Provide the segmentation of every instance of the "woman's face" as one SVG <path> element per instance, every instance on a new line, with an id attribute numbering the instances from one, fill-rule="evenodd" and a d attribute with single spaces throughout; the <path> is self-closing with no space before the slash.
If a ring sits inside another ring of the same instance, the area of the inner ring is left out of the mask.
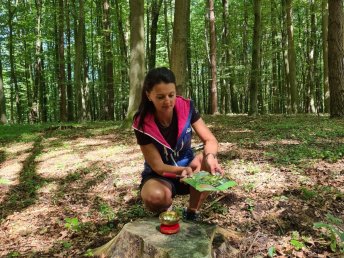
<path id="1" fill-rule="evenodd" d="M 157 112 L 160 113 L 166 113 L 173 112 L 174 104 L 175 106 L 176 96 L 176 88 L 174 83 L 167 83 L 161 82 L 161 83 L 154 85 L 151 91 L 150 92 L 146 92 L 148 99 L 152 101 L 154 105 Z"/>

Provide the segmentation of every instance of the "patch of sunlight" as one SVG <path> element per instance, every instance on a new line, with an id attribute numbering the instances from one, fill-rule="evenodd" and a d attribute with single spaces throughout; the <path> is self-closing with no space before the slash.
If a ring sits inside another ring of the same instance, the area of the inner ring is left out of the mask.
<path id="1" fill-rule="evenodd" d="M 119 162 L 121 161 L 118 157 L 118 156 L 127 150 L 129 150 L 129 147 L 124 145 L 115 145 L 117 146 L 106 147 L 108 148 L 103 148 L 96 150 L 91 151 L 86 154 L 85 157 L 87 159 L 92 161 L 99 160 L 115 161 Z"/>
<path id="2" fill-rule="evenodd" d="M 125 166 L 126 167 L 121 167 L 118 171 L 119 174 L 123 174 L 125 175 L 132 174 L 136 174 L 141 172 L 142 171 L 142 167 Z"/>
<path id="3" fill-rule="evenodd" d="M 99 139 L 98 137 L 96 138 L 81 138 L 76 141 L 73 145 L 74 147 L 97 146 L 102 146 L 107 145 L 112 143 L 114 143 L 109 140 L 103 139 Z"/>
<path id="4" fill-rule="evenodd" d="M 57 191 L 58 187 L 59 187 L 58 184 L 54 183 L 50 183 L 48 184 L 47 184 L 43 186 L 39 189 L 37 191 L 38 194 L 49 194 L 53 192 Z"/>
<path id="5" fill-rule="evenodd" d="M 225 174 L 229 175 L 232 179 L 238 183 L 238 186 L 252 185 L 256 192 L 272 192 L 281 191 L 291 183 L 289 178 L 278 168 L 274 167 L 267 163 L 243 162 L 243 160 L 232 160 L 231 165 L 225 169 Z M 255 173 L 248 173 L 248 170 L 253 167 Z"/>
<path id="6" fill-rule="evenodd" d="M 75 170 L 79 168 L 87 166 L 88 163 L 77 155 L 75 154 L 63 154 L 47 159 L 41 160 L 37 167 L 37 174 L 44 178 L 52 178 L 56 179 L 59 178 L 63 178 L 69 174 L 70 174 L 70 172 Z"/>
<path id="7" fill-rule="evenodd" d="M 7 153 L 14 154 L 26 152 L 33 148 L 33 142 L 26 142 L 28 143 L 23 142 L 20 142 L 9 145 L 6 149 L 5 147 L 4 149 Z"/>
<path id="8" fill-rule="evenodd" d="M 48 160 L 49 159 L 55 158 L 64 155 L 68 155 L 66 154 L 72 153 L 72 150 L 61 149 L 59 150 L 54 150 L 54 151 L 50 149 L 44 149 L 42 153 L 38 155 L 37 154 L 36 160 L 39 162 L 44 162 Z"/>
<path id="9" fill-rule="evenodd" d="M 21 162 L 17 161 L 16 161 L 1 167 L 0 168 L 0 178 L 7 179 L 9 185 L 15 185 L 19 183 L 19 175 L 23 168 L 23 164 Z"/>
<path id="10" fill-rule="evenodd" d="M 23 251 L 25 250 L 33 252 L 42 252 L 47 251 L 52 248 L 53 244 L 60 235 L 62 229 L 50 230 L 47 225 L 58 225 L 59 218 L 58 215 L 58 211 L 59 207 L 54 207 L 49 205 L 45 204 L 39 204 L 30 206 L 19 213 L 15 213 L 7 217 L 6 221 L 1 226 L 1 233 L 4 234 L 9 241 L 2 243 L 1 246 L 4 250 L 10 250 L 14 245 L 19 250 Z M 50 231 L 48 238 L 44 233 Z"/>
<path id="11" fill-rule="evenodd" d="M 260 141 L 260 145 L 265 146 L 269 146 L 277 144 L 284 145 L 296 145 L 300 144 L 300 141 L 296 140 L 288 139 L 289 140 L 285 139 L 282 139 L 284 140 L 277 141 L 273 140 L 267 141 Z"/>

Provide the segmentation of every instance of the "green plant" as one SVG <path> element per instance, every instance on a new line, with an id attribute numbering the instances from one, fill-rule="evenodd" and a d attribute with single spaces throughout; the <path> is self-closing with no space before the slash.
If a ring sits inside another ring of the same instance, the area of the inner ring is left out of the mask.
<path id="1" fill-rule="evenodd" d="M 268 250 L 268 256 L 272 258 L 273 257 L 276 255 L 276 248 L 273 246 L 271 246 Z"/>
<path id="2" fill-rule="evenodd" d="M 336 217 L 329 213 L 326 216 L 326 222 L 320 222 L 314 223 L 314 227 L 320 229 L 318 228 L 323 228 L 325 229 L 327 233 L 327 237 L 329 237 L 330 241 L 330 247 L 333 252 L 337 252 L 337 248 L 340 252 L 344 253 L 344 232 L 342 228 L 343 224 L 343 223 L 342 219 Z"/>
<path id="3" fill-rule="evenodd" d="M 301 188 L 302 196 L 303 199 L 308 200 L 315 198 L 318 194 L 316 191 L 310 190 L 306 188 Z"/>
<path id="4" fill-rule="evenodd" d="M 108 221 L 109 219 L 109 221 L 114 219 L 115 215 L 114 211 L 113 210 L 109 205 L 105 203 L 101 203 L 99 206 L 99 211 L 103 217 L 107 218 Z"/>
<path id="5" fill-rule="evenodd" d="M 297 231 L 293 231 L 292 234 L 292 238 L 290 242 L 291 245 L 294 246 L 295 250 L 299 251 L 300 250 L 304 247 L 305 247 L 304 243 L 301 241 L 300 240 L 300 236 L 298 232 Z"/>
<path id="6" fill-rule="evenodd" d="M 72 243 L 71 243 L 67 241 L 62 241 L 61 243 L 64 249 L 70 249 L 72 247 Z"/>
<path id="7" fill-rule="evenodd" d="M 93 257 L 94 255 L 93 250 L 92 249 L 88 249 L 84 255 L 86 257 Z"/>
<path id="8" fill-rule="evenodd" d="M 81 226 L 80 225 L 79 220 L 78 222 L 78 218 L 65 218 L 65 227 L 70 230 L 75 231 L 80 231 Z"/>
<path id="9" fill-rule="evenodd" d="M 16 251 L 12 251 L 14 252 L 10 252 L 7 256 L 8 257 L 20 257 L 21 256 L 20 252 Z"/>
<path id="10" fill-rule="evenodd" d="M 9 180 L 4 178 L 0 178 L 0 185 L 6 185 L 10 184 L 10 181 Z"/>

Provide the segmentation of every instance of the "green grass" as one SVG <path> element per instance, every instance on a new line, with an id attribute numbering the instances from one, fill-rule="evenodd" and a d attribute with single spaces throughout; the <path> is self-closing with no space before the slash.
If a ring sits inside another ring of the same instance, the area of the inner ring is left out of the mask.
<path id="1" fill-rule="evenodd" d="M 253 149 L 259 149 L 263 150 L 266 157 L 271 159 L 273 163 L 284 164 L 299 164 L 306 160 L 313 159 L 322 159 L 331 162 L 335 162 L 344 157 L 344 120 L 336 119 L 331 119 L 325 116 L 305 115 L 287 116 L 277 115 L 275 116 L 264 116 L 253 118 L 246 116 L 205 116 L 204 118 L 207 123 L 211 125 L 211 129 L 220 142 L 225 142 L 236 143 L 239 147 Z M 261 141 L 270 141 L 271 144 L 263 146 Z"/>

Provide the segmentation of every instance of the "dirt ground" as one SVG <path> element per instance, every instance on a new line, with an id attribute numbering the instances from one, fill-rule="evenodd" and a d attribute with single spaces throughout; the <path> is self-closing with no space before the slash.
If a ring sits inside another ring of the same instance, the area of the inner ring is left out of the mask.
<path id="1" fill-rule="evenodd" d="M 125 223 L 141 217 L 150 216 L 143 208 L 138 193 L 143 160 L 139 147 L 131 130 L 110 129 L 104 132 L 96 128 L 65 129 L 61 134 L 58 129 L 51 131 L 42 131 L 35 142 L 10 142 L 0 147 L 0 178 L 6 179 L 6 184 L 0 184 L 0 257 L 81 257 L 91 249 L 106 243 L 118 233 Z M 265 153 L 267 146 L 277 143 L 290 148 L 298 144 L 298 140 L 286 139 L 262 140 L 251 146 L 229 141 L 220 136 L 219 158 L 226 175 L 237 182 L 237 186 L 224 192 L 213 193 L 204 205 L 202 213 L 205 221 L 215 223 L 224 228 L 240 232 L 243 236 L 242 240 L 232 243 L 240 252 L 240 257 L 267 257 L 269 249 L 275 257 L 343 257 L 343 253 L 330 251 L 328 230 L 314 228 L 313 223 L 323 221 L 329 212 L 336 218 L 343 219 L 344 203 L 344 158 L 332 163 L 318 158 L 305 162 L 303 166 L 275 164 Z M 187 205 L 187 196 L 178 196 L 173 204 L 178 207 Z M 248 130 L 238 131 L 231 130 L 232 134 L 245 134 Z M 297 248 L 297 242 L 303 245 Z"/>

